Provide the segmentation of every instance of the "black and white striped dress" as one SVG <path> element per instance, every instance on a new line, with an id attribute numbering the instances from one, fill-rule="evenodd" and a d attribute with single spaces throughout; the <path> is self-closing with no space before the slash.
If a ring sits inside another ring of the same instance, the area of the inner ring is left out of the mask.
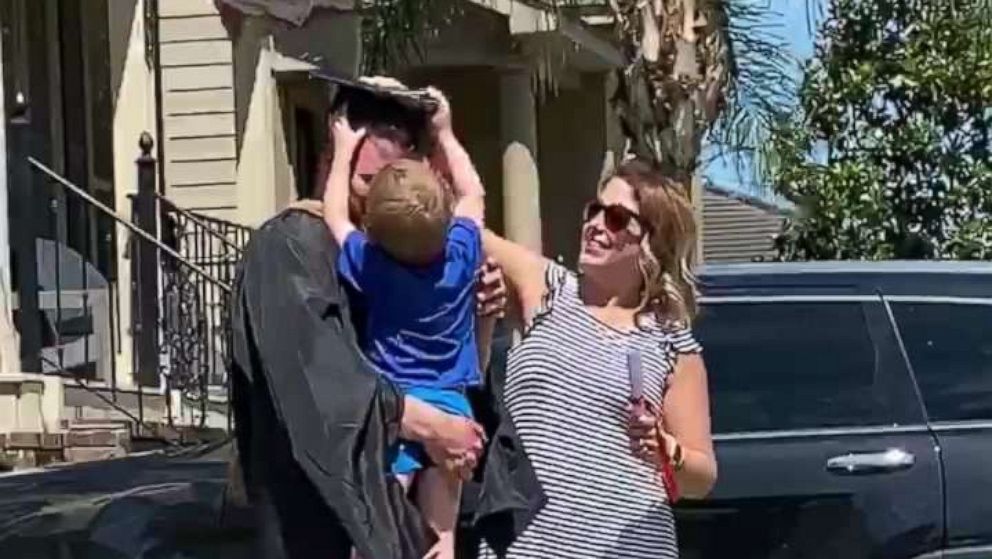
<path id="1" fill-rule="evenodd" d="M 529 331 L 508 355 L 505 400 L 506 408 L 548 501 L 509 549 L 508 558 L 664 559 L 678 556 L 673 516 L 662 485 L 652 465 L 632 454 L 627 430 L 630 387 L 626 362 L 627 348 L 639 348 L 643 357 L 644 395 L 656 404 L 660 404 L 666 381 L 679 354 L 697 352 L 701 349 L 688 330 L 665 328 L 653 322 L 634 332 L 616 331 L 594 317 L 580 302 L 577 275 L 556 264 L 550 264 L 547 273 L 548 294 Z M 495 554 L 483 544 L 479 557 L 494 558 Z"/>

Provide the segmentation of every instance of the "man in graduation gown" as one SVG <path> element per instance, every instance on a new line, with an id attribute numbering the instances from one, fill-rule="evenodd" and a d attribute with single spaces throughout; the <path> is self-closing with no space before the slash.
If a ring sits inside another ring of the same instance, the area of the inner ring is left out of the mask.
<path id="1" fill-rule="evenodd" d="M 354 321 L 361 319 L 360 310 L 353 307 L 335 269 L 337 248 L 319 213 L 324 171 L 308 202 L 298 203 L 269 220 L 254 235 L 245 252 L 232 301 L 233 353 L 232 393 L 238 452 L 246 493 L 256 513 L 261 557 L 347 559 L 353 549 L 365 559 L 409 559 L 422 557 L 434 540 L 396 481 L 387 475 L 386 450 L 400 436 L 420 441 L 435 462 L 465 474 L 474 466 L 483 443 L 481 430 L 474 422 L 447 414 L 404 395 L 386 379 L 373 371 L 361 357 Z M 340 95 L 354 96 L 348 109 L 355 125 L 368 127 L 368 137 L 356 160 L 356 177 L 366 180 L 388 161 L 414 153 L 420 117 L 405 106 L 342 87 Z M 502 283 L 490 277 L 480 297 L 490 304 L 501 302 Z M 354 180 L 352 207 L 360 213 L 363 180 Z"/>

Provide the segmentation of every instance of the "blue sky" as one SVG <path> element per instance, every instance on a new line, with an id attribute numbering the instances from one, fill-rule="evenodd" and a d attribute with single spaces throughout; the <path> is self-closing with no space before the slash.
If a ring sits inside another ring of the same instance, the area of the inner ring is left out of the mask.
<path id="1" fill-rule="evenodd" d="M 770 7 L 770 23 L 778 28 L 774 31 L 788 43 L 792 56 L 797 60 L 796 74 L 799 75 L 799 62 L 808 59 L 813 54 L 814 35 L 807 20 L 808 0 L 752 0 Z M 710 163 L 703 171 L 704 176 L 715 185 L 725 188 L 752 194 L 762 194 L 761 189 L 754 183 L 746 165 L 743 173 L 738 173 L 736 166 L 732 160 L 717 160 Z"/>

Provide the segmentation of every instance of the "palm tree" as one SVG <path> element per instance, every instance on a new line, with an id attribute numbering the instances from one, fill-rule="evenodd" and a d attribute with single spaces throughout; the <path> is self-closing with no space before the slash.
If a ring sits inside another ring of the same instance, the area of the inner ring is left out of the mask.
<path id="1" fill-rule="evenodd" d="M 789 105 L 791 60 L 784 42 L 766 22 L 770 4 L 759 0 L 516 0 L 521 3 L 547 10 L 560 18 L 576 18 L 598 8 L 613 17 L 616 39 L 626 64 L 617 71 L 611 103 L 627 142 L 625 151 L 650 158 L 685 177 L 693 176 L 700 162 L 706 138 L 710 138 L 715 156 L 740 156 L 735 161 L 760 160 L 766 135 L 775 114 Z M 427 0 L 364 0 L 367 13 L 365 34 L 366 70 L 387 69 L 389 60 L 401 60 L 409 51 L 419 55 L 418 44 L 424 32 L 449 15 L 437 12 L 437 3 Z M 810 0 L 807 7 L 815 7 L 819 2 Z"/>

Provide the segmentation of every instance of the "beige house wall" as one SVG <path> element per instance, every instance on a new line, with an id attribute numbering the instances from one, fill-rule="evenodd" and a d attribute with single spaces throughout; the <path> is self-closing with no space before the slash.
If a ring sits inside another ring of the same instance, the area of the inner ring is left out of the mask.
<path id="1" fill-rule="evenodd" d="M 237 138 L 236 195 L 238 221 L 251 226 L 259 225 L 297 198 L 297 193 L 309 189 L 297 183 L 295 163 L 297 151 L 295 114 L 298 109 L 309 112 L 316 120 L 314 134 L 320 134 L 321 120 L 327 106 L 327 96 L 324 83 L 307 79 L 305 70 L 308 66 L 299 59 L 303 54 L 325 62 L 345 74 L 357 73 L 359 57 L 359 18 L 354 14 L 318 9 L 303 27 L 292 28 L 262 17 L 244 16 L 228 23 L 233 45 L 235 105 L 234 126 Z"/>
<path id="2" fill-rule="evenodd" d="M 160 15 L 159 31 L 165 151 L 164 171 L 167 197 L 181 207 L 232 221 L 242 221 L 236 185 L 235 103 L 232 44 L 213 0 L 168 0 L 159 3 Z"/>
<path id="3" fill-rule="evenodd" d="M 285 142 L 282 126 L 276 126 L 282 121 L 278 99 L 278 92 L 272 73 L 273 49 L 264 29 L 255 28 L 250 22 L 258 22 L 253 17 L 242 29 L 239 41 L 259 42 L 256 63 L 250 67 L 239 67 L 238 72 L 251 71 L 250 94 L 246 111 L 240 142 L 236 175 L 236 198 L 238 202 L 240 220 L 247 225 L 258 225 L 276 212 L 276 193 L 285 189 L 287 185 L 278 185 L 280 174 L 285 181 L 286 173 L 277 171 L 277 158 L 282 159 L 277 151 Z"/>
<path id="4" fill-rule="evenodd" d="M 112 83 L 118 83 L 113 124 L 114 182 L 115 206 L 119 215 L 130 217 L 130 196 L 137 191 L 137 178 L 135 160 L 140 152 L 137 142 L 142 132 L 155 130 L 154 77 L 145 60 L 145 33 L 143 12 L 140 0 L 129 6 L 124 2 L 118 2 L 107 12 L 113 24 L 115 16 L 130 14 L 130 24 L 126 26 L 126 21 L 116 21 L 117 26 L 123 24 L 130 30 L 122 34 L 121 41 L 111 43 L 111 53 L 124 50 L 119 57 L 112 54 L 112 58 L 122 60 L 119 70 L 115 68 Z M 118 272 L 117 293 L 119 302 L 120 336 L 115 362 L 117 384 L 123 388 L 134 387 L 132 360 L 131 325 L 131 262 L 126 241 L 131 234 L 127 229 L 117 225 L 117 266 Z"/>

